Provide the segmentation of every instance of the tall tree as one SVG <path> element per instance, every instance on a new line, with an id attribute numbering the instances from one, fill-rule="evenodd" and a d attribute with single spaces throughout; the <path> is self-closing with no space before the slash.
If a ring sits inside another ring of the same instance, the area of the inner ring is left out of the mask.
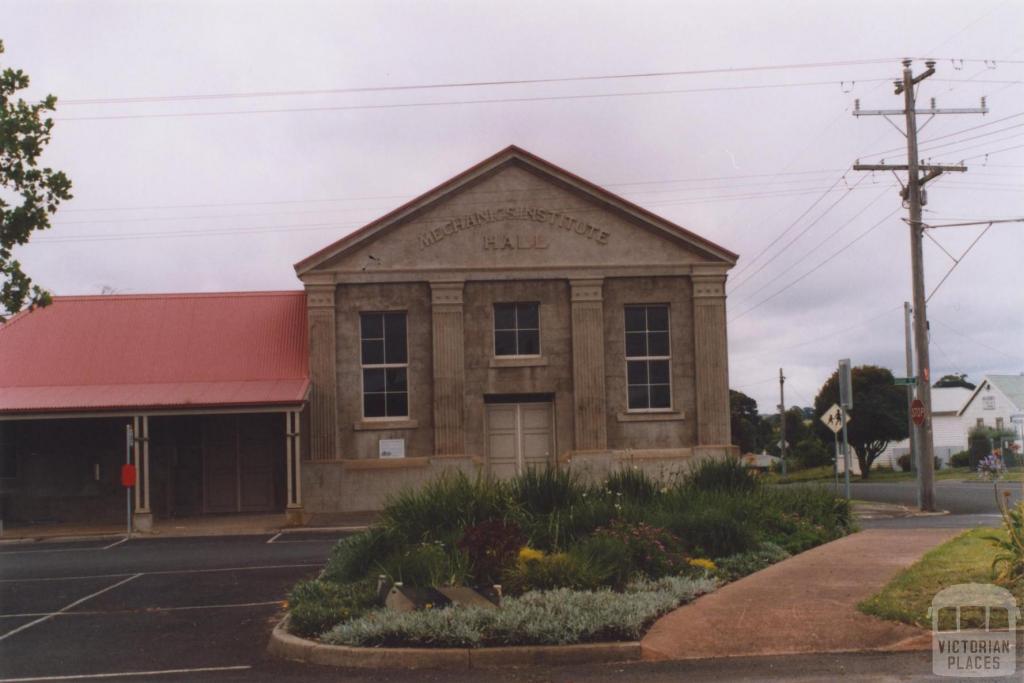
<path id="1" fill-rule="evenodd" d="M 863 478 L 869 478 L 871 465 L 885 449 L 890 441 L 905 439 L 908 435 L 906 393 L 904 388 L 895 386 L 891 371 L 882 367 L 867 365 L 852 368 L 853 408 L 849 411 L 850 421 L 847 429 L 850 446 L 854 447 Z M 835 403 L 839 401 L 838 373 L 834 372 L 821 388 L 815 399 L 816 415 L 821 416 Z M 817 419 L 816 428 L 829 439 L 833 434 Z"/>
<path id="2" fill-rule="evenodd" d="M 733 444 L 739 446 L 741 453 L 755 452 L 759 447 L 759 425 L 761 418 L 758 413 L 757 401 L 741 392 L 734 390 L 730 390 L 731 429 Z"/>
<path id="3" fill-rule="evenodd" d="M 13 256 L 14 246 L 27 244 L 32 231 L 49 229 L 51 216 L 55 213 L 60 202 L 71 198 L 71 182 L 63 172 L 38 166 L 39 158 L 50 139 L 54 120 L 43 115 L 55 110 L 57 98 L 49 94 L 41 102 L 29 103 L 20 98 L 13 99 L 15 92 L 29 87 L 29 77 L 21 70 L 6 68 L 0 74 L 0 186 L 4 191 L 0 198 L 0 321 L 19 311 L 25 306 L 46 305 L 50 299 L 49 294 L 34 284 Z M 0 56 L 5 52 L 0 40 Z"/>

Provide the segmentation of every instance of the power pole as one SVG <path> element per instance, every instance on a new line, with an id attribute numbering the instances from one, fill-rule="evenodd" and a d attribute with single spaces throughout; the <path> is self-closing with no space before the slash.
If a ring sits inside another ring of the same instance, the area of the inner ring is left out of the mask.
<path id="1" fill-rule="evenodd" d="M 910 453 L 910 462 L 916 478 L 920 478 L 920 467 L 914 427 L 911 414 L 911 410 L 914 397 L 914 388 L 911 384 L 906 386 L 907 394 L 908 426 Z M 905 351 L 906 355 L 906 371 L 908 379 L 915 377 L 911 336 L 912 322 L 912 308 L 909 302 L 904 302 Z M 917 502 L 919 509 L 921 506 L 921 489 L 918 481 L 917 492 Z"/>
<path id="2" fill-rule="evenodd" d="M 968 169 L 962 165 L 919 164 L 917 139 L 918 129 L 916 119 L 918 113 L 926 115 L 951 114 L 988 113 L 983 97 L 980 108 L 937 109 L 933 98 L 929 109 L 917 111 L 914 86 L 935 73 L 935 61 L 926 61 L 926 70 L 915 78 L 911 68 L 912 60 L 903 60 L 902 81 L 894 81 L 896 95 L 904 94 L 904 108 L 900 110 L 861 110 L 859 100 L 855 101 L 854 116 L 874 115 L 886 117 L 900 115 L 905 117 L 905 136 L 907 140 L 907 164 L 854 164 L 854 170 L 873 171 L 907 171 L 907 182 L 901 194 L 908 211 L 911 242 L 914 333 L 918 372 L 915 393 L 924 406 L 924 420 L 920 426 L 915 424 L 914 429 L 919 457 L 919 472 L 920 510 L 934 512 L 934 450 L 930 387 L 930 368 L 925 288 L 923 268 L 923 244 L 924 226 L 921 219 L 922 207 L 926 200 L 923 188 L 927 183 L 945 172 L 962 172 Z"/>
<path id="3" fill-rule="evenodd" d="M 783 477 L 787 475 L 786 462 L 786 433 L 785 414 L 784 391 L 784 384 L 785 378 L 781 367 L 779 371 L 780 397 L 780 403 L 778 407 L 780 412 L 780 442 L 781 472 Z"/>

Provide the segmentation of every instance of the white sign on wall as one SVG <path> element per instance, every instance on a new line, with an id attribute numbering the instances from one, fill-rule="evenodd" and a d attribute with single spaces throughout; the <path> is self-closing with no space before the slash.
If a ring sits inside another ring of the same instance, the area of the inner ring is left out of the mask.
<path id="1" fill-rule="evenodd" d="M 982 406 L 983 410 L 996 410 L 996 405 L 995 396 L 990 395 L 982 396 Z"/>
<path id="2" fill-rule="evenodd" d="M 379 439 L 379 457 L 383 459 L 405 458 L 405 439 Z"/>

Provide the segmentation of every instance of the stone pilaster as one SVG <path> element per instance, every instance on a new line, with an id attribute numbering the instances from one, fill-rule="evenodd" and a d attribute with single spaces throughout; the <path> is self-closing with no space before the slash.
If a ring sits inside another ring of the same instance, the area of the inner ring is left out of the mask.
<path id="1" fill-rule="evenodd" d="M 312 460 L 331 460 L 339 457 L 336 448 L 337 402 L 335 284 L 317 284 L 306 282 L 309 356 L 309 367 L 311 383 L 310 400 L 310 456 Z"/>
<path id="2" fill-rule="evenodd" d="M 463 296 L 464 283 L 460 282 L 431 283 L 432 301 L 433 386 L 434 432 L 435 455 L 450 455 L 463 454 L 465 450 L 464 415 L 465 368 L 464 345 Z"/>
<path id="3" fill-rule="evenodd" d="M 725 293 L 725 274 L 698 274 L 692 276 L 694 310 L 693 318 L 696 385 L 696 413 L 697 437 L 699 445 L 728 445 L 730 441 L 730 421 Z"/>
<path id="4" fill-rule="evenodd" d="M 605 374 L 604 363 L 604 341 L 602 280 L 598 279 L 570 280 L 572 319 L 572 345 L 575 445 L 575 450 L 604 450 L 607 446 Z"/>

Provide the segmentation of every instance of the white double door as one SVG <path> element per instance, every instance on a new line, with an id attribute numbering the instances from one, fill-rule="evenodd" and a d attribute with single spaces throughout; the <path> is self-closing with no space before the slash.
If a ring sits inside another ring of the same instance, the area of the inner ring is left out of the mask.
<path id="1" fill-rule="evenodd" d="M 544 468 L 554 463 L 553 407 L 550 402 L 525 403 L 486 404 L 486 431 L 489 474 L 498 478 L 510 478 L 530 468 Z"/>

